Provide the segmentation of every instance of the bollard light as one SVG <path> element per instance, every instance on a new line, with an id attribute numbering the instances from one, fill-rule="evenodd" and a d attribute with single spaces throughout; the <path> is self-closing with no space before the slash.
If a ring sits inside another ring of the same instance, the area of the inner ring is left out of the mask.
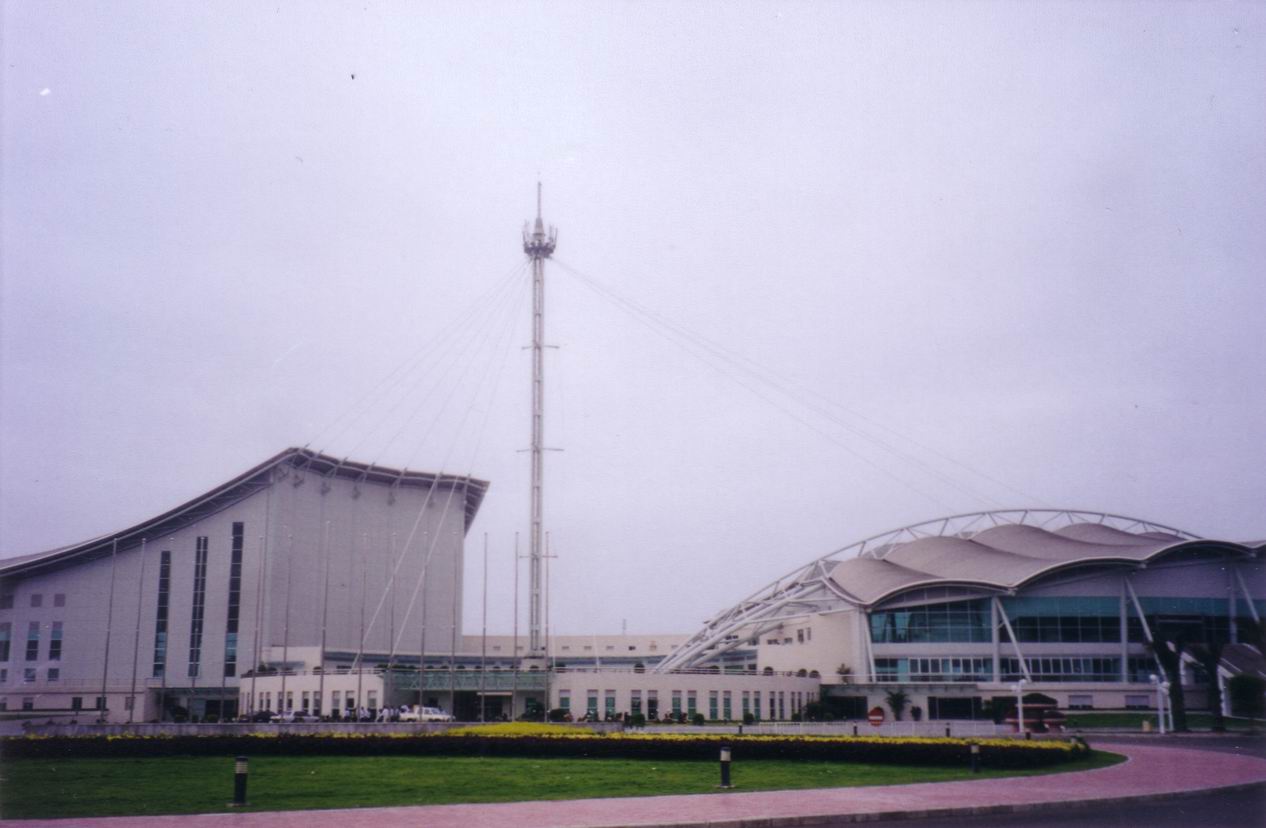
<path id="1" fill-rule="evenodd" d="M 234 796 L 231 807 L 244 807 L 247 803 L 246 799 L 247 793 L 248 767 L 248 757 L 244 756 L 237 756 L 235 761 L 234 784 Z"/>
<path id="2" fill-rule="evenodd" d="M 979 773 L 980 769 L 980 746 L 977 742 L 972 742 L 970 748 L 971 768 L 973 773 Z"/>
<path id="3" fill-rule="evenodd" d="M 731 746 L 728 744 L 722 744 L 720 748 L 720 758 L 721 788 L 727 789 L 732 787 L 730 774 L 731 756 Z"/>

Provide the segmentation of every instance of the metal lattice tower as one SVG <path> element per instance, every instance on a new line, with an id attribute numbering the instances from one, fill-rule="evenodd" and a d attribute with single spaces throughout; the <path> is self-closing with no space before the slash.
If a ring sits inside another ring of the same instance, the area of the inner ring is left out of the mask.
<path id="1" fill-rule="evenodd" d="M 531 456 L 531 493 L 529 547 L 529 656 L 544 656 L 542 574 L 543 556 L 543 457 L 544 395 L 544 262 L 555 251 L 557 232 L 553 227 L 546 229 L 541 212 L 541 184 L 538 180 L 537 216 L 531 230 L 525 225 L 523 232 L 523 249 L 532 261 L 533 284 L 532 333 L 532 415 L 530 452 Z"/>

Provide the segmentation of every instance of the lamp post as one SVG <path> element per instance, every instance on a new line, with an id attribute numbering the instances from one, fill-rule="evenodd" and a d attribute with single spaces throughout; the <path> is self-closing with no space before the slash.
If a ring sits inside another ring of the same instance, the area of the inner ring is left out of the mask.
<path id="1" fill-rule="evenodd" d="M 1012 689 L 1015 693 L 1017 697 L 1018 730 L 1022 735 L 1025 731 L 1023 709 L 1023 696 L 1022 698 L 1023 686 L 1027 683 L 1027 679 L 1021 678 L 1012 685 Z"/>

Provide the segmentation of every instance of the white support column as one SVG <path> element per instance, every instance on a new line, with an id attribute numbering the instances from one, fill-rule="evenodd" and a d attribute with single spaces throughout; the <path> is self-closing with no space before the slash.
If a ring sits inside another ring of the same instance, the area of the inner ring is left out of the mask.
<path id="1" fill-rule="evenodd" d="M 1001 647 L 1001 641 L 998 633 L 999 617 L 999 610 L 996 599 L 990 601 L 990 612 L 991 618 L 990 622 L 992 650 L 992 681 L 997 682 L 1001 681 L 1000 661 Z"/>
<path id="2" fill-rule="evenodd" d="M 1234 567 L 1234 575 L 1243 593 L 1247 605 L 1254 622 L 1260 624 L 1261 620 L 1255 604 L 1239 569 Z"/>
<path id="3" fill-rule="evenodd" d="M 1020 667 L 1026 681 L 1033 681 L 1022 651 L 1020 649 L 1018 640 L 1011 625 L 1008 617 L 997 596 L 995 596 L 992 600 L 997 612 L 1001 618 L 1005 627 L 1007 630 L 1019 662 Z"/>

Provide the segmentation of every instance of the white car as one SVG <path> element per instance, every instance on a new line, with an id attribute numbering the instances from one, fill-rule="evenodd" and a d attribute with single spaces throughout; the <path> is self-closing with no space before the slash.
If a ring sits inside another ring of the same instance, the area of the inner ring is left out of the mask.
<path id="1" fill-rule="evenodd" d="M 443 722 L 454 721 L 454 717 L 446 713 L 441 709 L 432 707 L 406 707 L 399 715 L 399 721 L 406 722 Z"/>
<path id="2" fill-rule="evenodd" d="M 275 714 L 271 718 L 271 722 L 276 723 L 315 723 L 321 721 L 319 716 L 306 710 L 296 710 L 292 711 L 287 711 Z"/>

